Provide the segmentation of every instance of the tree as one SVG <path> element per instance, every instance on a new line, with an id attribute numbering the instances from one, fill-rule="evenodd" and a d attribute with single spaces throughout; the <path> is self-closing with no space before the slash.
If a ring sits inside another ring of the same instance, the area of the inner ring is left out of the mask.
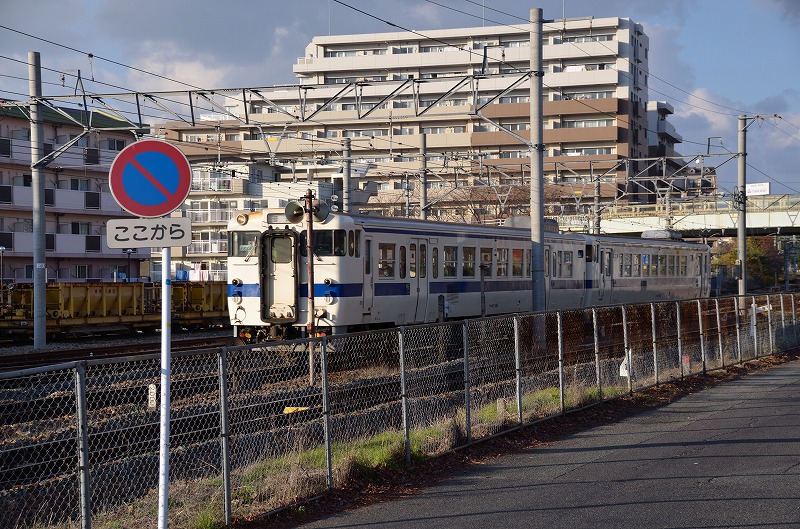
<path id="1" fill-rule="evenodd" d="M 748 280 L 747 289 L 756 289 L 763 288 L 774 283 L 778 274 L 782 273 L 783 265 L 783 260 L 773 238 L 769 236 L 762 236 L 758 237 L 747 237 L 746 242 L 746 259 Z M 712 261 L 712 265 L 735 267 L 738 259 L 738 247 L 735 242 L 725 242 L 720 245 Z"/>

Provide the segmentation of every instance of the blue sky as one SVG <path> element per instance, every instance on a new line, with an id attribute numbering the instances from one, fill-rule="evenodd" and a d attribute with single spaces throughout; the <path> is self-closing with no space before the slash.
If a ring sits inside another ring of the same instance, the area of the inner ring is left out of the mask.
<path id="1" fill-rule="evenodd" d="M 536 4 L 513 0 L 342 0 L 348 4 L 400 26 L 418 30 L 501 24 L 523 25 L 531 7 L 542 7 L 545 19 L 620 16 L 642 23 L 650 39 L 650 100 L 668 100 L 676 110 L 671 120 L 686 142 L 678 149 L 685 154 L 704 154 L 710 137 L 714 154 L 736 151 L 738 114 L 782 117 L 753 121 L 748 134 L 748 182 L 770 182 L 773 193 L 800 193 L 800 0 L 541 0 Z M 0 28 L 0 98 L 26 99 L 27 89 L 25 61 L 29 50 L 40 52 L 44 72 L 44 95 L 68 94 L 74 86 L 60 87 L 59 71 L 75 72 L 79 68 L 88 88 L 100 92 L 123 91 L 90 84 L 90 78 L 135 91 L 176 90 L 187 88 L 143 71 L 205 88 L 253 87 L 295 83 L 291 67 L 314 35 L 392 31 L 397 29 L 331 0 L 295 0 L 287 3 L 274 0 L 233 0 L 224 4 L 202 0 L 120 2 L 95 0 L 3 0 L 0 4 L 0 24 L 12 30 Z M 736 183 L 735 162 L 720 170 L 722 187 L 730 191 Z M 114 63 L 136 67 L 140 72 Z"/>

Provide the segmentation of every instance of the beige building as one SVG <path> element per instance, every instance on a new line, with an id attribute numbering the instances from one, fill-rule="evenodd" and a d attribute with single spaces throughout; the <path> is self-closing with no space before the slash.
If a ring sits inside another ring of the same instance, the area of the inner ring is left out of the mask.
<path id="1" fill-rule="evenodd" d="M 47 107 L 43 112 L 43 138 L 45 156 L 64 147 L 69 142 L 83 135 L 43 169 L 44 186 L 46 278 L 50 281 L 115 281 L 147 274 L 146 269 L 141 274 L 138 265 L 150 257 L 149 250 L 140 250 L 130 255 L 119 249 L 109 249 L 106 245 L 106 221 L 111 218 L 132 217 L 117 204 L 109 189 L 108 174 L 112 163 L 118 152 L 135 140 L 129 123 L 96 111 L 85 113 L 77 110 L 60 108 L 58 112 Z M 15 106 L 5 105 L 0 108 L 0 240 L 0 274 L 6 282 L 33 282 L 33 209 L 31 128 L 29 117 Z M 92 125 L 93 131 L 84 133 L 87 120 Z"/>

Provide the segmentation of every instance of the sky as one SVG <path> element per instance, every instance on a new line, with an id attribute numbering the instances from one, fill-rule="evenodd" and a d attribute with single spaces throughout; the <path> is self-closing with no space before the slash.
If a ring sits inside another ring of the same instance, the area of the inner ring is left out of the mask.
<path id="1" fill-rule="evenodd" d="M 131 91 L 188 90 L 187 84 L 207 89 L 275 86 L 298 83 L 291 69 L 315 35 L 398 31 L 397 26 L 418 31 L 487 25 L 525 25 L 531 8 L 542 7 L 544 18 L 623 17 L 642 24 L 650 40 L 649 100 L 668 101 L 676 111 L 669 119 L 684 140 L 677 150 L 685 155 L 730 153 L 737 150 L 737 115 L 749 115 L 747 141 L 747 183 L 769 182 L 772 194 L 800 193 L 800 0 L 540 0 L 535 4 L 513 0 L 231 0 L 225 3 L 202 0 L 139 0 L 132 2 L 93 0 L 0 0 L 0 99 L 27 100 L 27 52 L 36 50 L 41 56 L 44 96 L 74 94 L 76 72 L 80 70 L 86 89 L 99 93 Z M 732 193 L 737 181 L 735 159 L 719 168 L 721 190 Z M 720 164 L 728 157 L 711 158 Z"/>

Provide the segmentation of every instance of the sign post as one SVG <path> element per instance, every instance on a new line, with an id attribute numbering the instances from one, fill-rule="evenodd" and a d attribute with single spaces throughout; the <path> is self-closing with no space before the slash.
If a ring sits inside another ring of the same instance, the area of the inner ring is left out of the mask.
<path id="1" fill-rule="evenodd" d="M 159 469 L 159 512 L 158 529 L 167 529 L 168 502 L 171 364 L 171 247 L 188 244 L 191 239 L 191 224 L 189 219 L 175 218 L 154 219 L 167 216 L 184 203 L 191 187 L 191 168 L 184 154 L 177 148 L 166 142 L 158 140 L 140 140 L 128 146 L 117 155 L 110 169 L 109 180 L 112 195 L 121 207 L 134 215 L 145 218 L 129 220 L 109 221 L 107 245 L 112 248 L 162 247 L 162 295 L 160 436 Z"/>

